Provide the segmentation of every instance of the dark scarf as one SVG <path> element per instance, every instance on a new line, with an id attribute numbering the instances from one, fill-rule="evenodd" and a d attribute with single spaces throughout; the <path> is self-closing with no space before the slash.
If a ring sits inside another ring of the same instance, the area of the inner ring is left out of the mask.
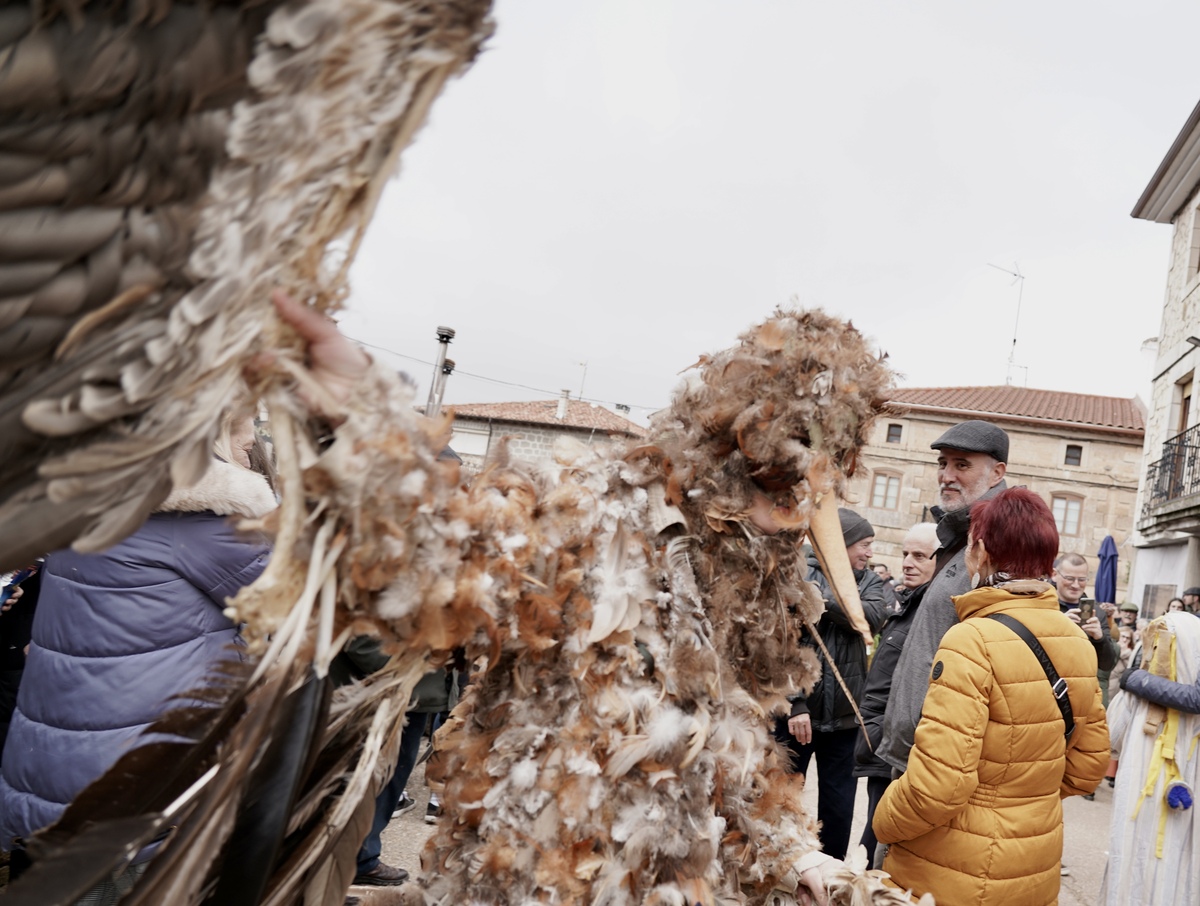
<path id="1" fill-rule="evenodd" d="M 936 562 L 935 575 L 966 546 L 969 532 L 971 511 L 979 501 L 990 499 L 1008 487 L 1003 478 L 997 485 L 990 489 L 976 501 L 965 507 L 952 511 L 947 511 L 938 506 L 931 507 L 930 511 L 937 521 L 937 535 L 941 546 L 936 553 Z"/>

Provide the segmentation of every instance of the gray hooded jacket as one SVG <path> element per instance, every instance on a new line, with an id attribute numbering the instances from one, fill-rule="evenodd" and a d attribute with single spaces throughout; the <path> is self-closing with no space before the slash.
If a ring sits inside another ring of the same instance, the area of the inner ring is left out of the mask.
<path id="1" fill-rule="evenodd" d="M 970 521 L 970 507 L 941 514 L 936 531 L 940 542 L 937 571 L 930 583 L 907 636 L 894 673 L 891 691 L 883 721 L 882 740 L 876 755 L 897 770 L 904 772 L 921 715 L 934 656 L 944 635 L 959 620 L 951 598 L 969 591 L 971 583 L 964 560 Z M 979 499 L 990 499 L 1008 486 L 1002 480 Z"/>

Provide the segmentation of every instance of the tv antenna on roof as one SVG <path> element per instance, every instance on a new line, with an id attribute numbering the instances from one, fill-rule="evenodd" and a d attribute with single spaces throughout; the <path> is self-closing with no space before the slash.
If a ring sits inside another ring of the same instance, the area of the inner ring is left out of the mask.
<path id="1" fill-rule="evenodd" d="M 1020 368 L 1026 372 L 1026 380 L 1028 370 L 1026 366 L 1015 365 L 1015 352 L 1023 292 L 1024 275 L 1020 273 L 1019 264 L 1014 262 L 1013 270 L 989 263 L 988 266 L 1008 274 L 1014 278 L 1013 283 L 1018 284 L 1018 296 L 1015 321 L 1006 377 L 1006 386 L 1012 386 L 1012 376 L 1014 368 Z"/>

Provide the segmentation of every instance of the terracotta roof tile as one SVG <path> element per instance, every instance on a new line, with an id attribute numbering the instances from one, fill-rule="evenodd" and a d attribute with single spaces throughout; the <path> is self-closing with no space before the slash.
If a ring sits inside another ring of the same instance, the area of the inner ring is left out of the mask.
<path id="1" fill-rule="evenodd" d="M 524 402 L 467 404 L 445 405 L 445 409 L 452 410 L 458 417 L 474 419 L 490 419 L 499 421 L 597 430 L 609 433 L 618 433 L 633 437 L 643 437 L 646 430 L 633 422 L 599 405 L 577 400 L 568 400 L 566 417 L 560 420 L 556 415 L 561 399 Z"/>
<path id="2" fill-rule="evenodd" d="M 891 401 L 912 409 L 952 410 L 957 412 L 972 413 L 979 417 L 990 415 L 1014 418 L 1030 422 L 1042 421 L 1068 423 L 1099 430 L 1118 430 L 1124 432 L 1144 432 L 1145 425 L 1143 409 L 1137 399 L 1100 396 L 1008 386 L 980 386 L 982 387 L 900 388 L 891 393 Z"/>

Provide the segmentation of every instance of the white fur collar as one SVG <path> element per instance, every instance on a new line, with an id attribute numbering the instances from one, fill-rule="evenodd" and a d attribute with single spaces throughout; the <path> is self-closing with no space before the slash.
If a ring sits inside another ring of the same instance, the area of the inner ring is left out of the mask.
<path id="1" fill-rule="evenodd" d="M 186 488 L 176 488 L 156 511 L 161 512 L 212 512 L 218 515 L 236 515 L 251 518 L 261 517 L 277 506 L 276 498 L 265 478 L 261 475 L 238 465 L 214 459 L 206 472 L 198 482 Z"/>

